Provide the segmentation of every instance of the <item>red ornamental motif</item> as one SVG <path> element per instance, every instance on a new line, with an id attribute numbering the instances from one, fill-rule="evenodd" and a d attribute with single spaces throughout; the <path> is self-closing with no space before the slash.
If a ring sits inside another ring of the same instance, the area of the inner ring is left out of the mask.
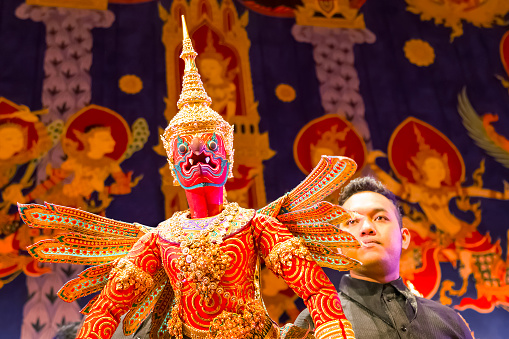
<path id="1" fill-rule="evenodd" d="M 26 129 L 26 145 L 27 149 L 31 149 L 39 140 L 41 136 L 39 134 L 36 124 L 32 121 L 27 120 L 21 115 L 15 113 L 22 110 L 22 106 L 17 105 L 10 101 L 0 96 L 0 125 L 9 123 L 18 125 L 21 127 Z"/>
<path id="2" fill-rule="evenodd" d="M 507 74 L 509 77 L 509 31 L 504 34 L 504 35 L 501 40 L 500 45 L 500 55 L 502 63 Z"/>
<path id="3" fill-rule="evenodd" d="M 411 183 L 416 183 L 416 176 L 413 170 L 418 170 L 419 154 L 426 153 L 435 154 L 431 156 L 439 156 L 447 162 L 450 177 L 448 182 L 442 182 L 443 186 L 453 186 L 464 181 L 465 171 L 465 167 L 463 159 L 460 153 L 454 144 L 442 133 L 432 126 L 414 117 L 409 117 L 396 128 L 391 137 L 388 148 L 388 155 L 391 166 L 395 173 L 400 179 L 404 179 Z"/>
<path id="4" fill-rule="evenodd" d="M 316 119 L 312 120 L 301 129 L 296 138 L 294 144 L 294 158 L 299 168 L 304 173 L 309 174 L 319 161 L 321 155 L 338 156 L 345 156 L 353 159 L 357 164 L 358 174 L 365 164 L 367 151 L 364 141 L 351 124 L 337 114 L 328 114 Z"/>
<path id="5" fill-rule="evenodd" d="M 303 6 L 303 2 L 298 0 L 290 1 L 272 1 L 270 6 L 266 4 L 266 1 L 254 0 L 237 0 L 251 10 L 258 13 L 269 16 L 288 18 L 295 16 L 295 11 L 298 7 Z M 328 8 L 333 9 L 335 0 L 317 0 L 315 5 L 323 10 L 323 9 Z M 349 0 L 349 7 L 357 9 L 361 8 L 366 1 L 367 0 Z"/>
<path id="6" fill-rule="evenodd" d="M 113 151 L 104 156 L 116 160 L 121 160 L 132 138 L 130 129 L 125 120 L 117 113 L 107 108 L 95 105 L 91 105 L 86 107 L 77 113 L 67 122 L 67 126 L 63 134 L 64 138 L 72 141 L 78 144 L 78 151 L 83 150 L 84 146 L 81 140 L 79 140 L 77 133 L 83 133 L 91 127 L 97 126 L 108 127 L 110 128 L 112 137 L 115 141 L 115 146 Z M 64 145 L 64 151 L 69 147 L 65 142 Z"/>

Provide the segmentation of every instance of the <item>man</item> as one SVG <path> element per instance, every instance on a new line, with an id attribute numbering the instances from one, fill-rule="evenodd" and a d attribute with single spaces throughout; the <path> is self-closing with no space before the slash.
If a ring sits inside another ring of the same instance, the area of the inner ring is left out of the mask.
<path id="1" fill-rule="evenodd" d="M 373 338 L 472 338 L 469 328 L 461 317 L 453 310 L 437 302 L 415 296 L 405 285 L 399 275 L 399 262 L 402 249 L 406 249 L 410 242 L 410 232 L 402 226 L 402 219 L 395 195 L 386 188 L 378 181 L 370 177 L 354 179 L 343 190 L 339 199 L 339 204 L 353 213 L 353 218 L 344 223 L 341 228 L 349 232 L 362 242 L 362 246 L 345 254 L 359 260 L 363 264 L 343 277 L 339 285 L 339 295 L 345 314 L 352 324 L 357 339 Z M 314 327 L 307 308 L 297 318 L 295 325 L 303 328 Z"/>

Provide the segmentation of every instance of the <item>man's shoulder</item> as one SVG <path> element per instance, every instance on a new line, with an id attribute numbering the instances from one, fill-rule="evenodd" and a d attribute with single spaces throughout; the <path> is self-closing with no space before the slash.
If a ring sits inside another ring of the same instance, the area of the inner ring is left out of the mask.
<path id="1" fill-rule="evenodd" d="M 457 312 L 451 308 L 442 304 L 439 302 L 425 298 L 417 296 L 416 297 L 415 297 L 419 306 L 420 307 L 424 307 L 428 309 L 438 311 L 436 312 L 448 313 L 457 315 Z"/>
<path id="2" fill-rule="evenodd" d="M 420 297 L 416 297 L 418 305 L 418 313 L 421 312 L 427 313 L 428 315 L 432 314 L 437 317 L 441 319 L 445 322 L 452 324 L 454 322 L 467 325 L 465 321 L 460 315 L 457 311 L 450 307 L 444 305 L 436 301 Z"/>

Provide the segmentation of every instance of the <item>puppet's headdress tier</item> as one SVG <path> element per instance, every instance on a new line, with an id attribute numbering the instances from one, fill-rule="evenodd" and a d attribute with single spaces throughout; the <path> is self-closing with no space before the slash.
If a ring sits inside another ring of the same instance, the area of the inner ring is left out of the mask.
<path id="1" fill-rule="evenodd" d="M 177 136 L 186 134 L 209 133 L 216 133 L 222 136 L 230 164 L 230 177 L 232 176 L 233 154 L 233 127 L 224 120 L 221 115 L 210 108 L 212 101 L 205 91 L 202 81 L 195 62 L 197 54 L 194 49 L 188 33 L 184 16 L 182 16 L 183 40 L 183 48 L 180 57 L 184 60 L 185 64 L 184 74 L 182 84 L 182 90 L 177 104 L 179 111 L 171 120 L 162 137 L 162 140 L 169 159 L 171 169 L 173 166 L 173 155 L 172 142 Z"/>

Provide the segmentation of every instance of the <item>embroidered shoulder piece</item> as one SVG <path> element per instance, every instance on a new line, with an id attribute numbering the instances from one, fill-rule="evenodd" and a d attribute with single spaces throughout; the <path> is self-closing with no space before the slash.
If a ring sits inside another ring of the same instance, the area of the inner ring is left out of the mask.
<path id="1" fill-rule="evenodd" d="M 125 290 L 132 286 L 137 290 L 144 294 L 148 290 L 153 286 L 154 282 L 151 276 L 140 268 L 136 266 L 127 259 L 122 258 L 117 260 L 116 264 L 110 272 L 109 279 L 112 280 L 118 290 Z"/>
<path id="2" fill-rule="evenodd" d="M 269 254 L 265 260 L 267 266 L 278 276 L 283 275 L 282 266 L 291 267 L 292 263 L 291 261 L 295 256 L 310 261 L 314 261 L 308 249 L 305 244 L 304 240 L 296 238 L 291 238 L 287 240 L 276 244 Z"/>

